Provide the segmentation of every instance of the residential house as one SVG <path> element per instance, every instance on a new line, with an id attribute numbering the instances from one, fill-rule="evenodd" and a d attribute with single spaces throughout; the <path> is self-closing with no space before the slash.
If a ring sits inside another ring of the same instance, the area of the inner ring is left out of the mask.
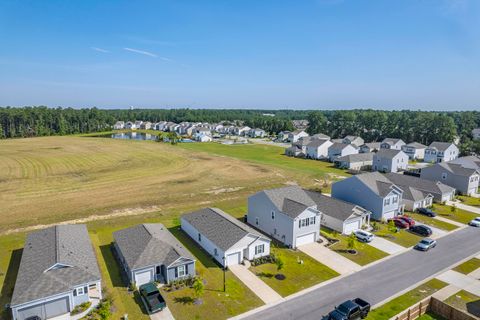
<path id="1" fill-rule="evenodd" d="M 385 176 L 378 172 L 372 172 L 356 175 L 332 184 L 332 197 L 355 204 L 372 212 L 372 219 L 379 220 L 384 220 L 395 217 L 403 212 L 402 200 L 403 190 L 394 184 Z"/>
<path id="2" fill-rule="evenodd" d="M 450 161 L 450 163 L 456 164 L 460 164 L 465 167 L 475 169 L 480 171 L 480 156 L 463 156 L 465 157 L 460 157 L 454 160 Z"/>
<path id="3" fill-rule="evenodd" d="M 266 134 L 265 130 L 258 128 L 254 128 L 256 129 L 251 129 L 248 133 L 248 135 L 252 138 L 263 138 Z"/>
<path id="4" fill-rule="evenodd" d="M 141 121 L 137 120 L 136 122 L 135 120 L 135 128 L 137 129 L 141 129 L 141 127 L 143 123 L 143 121 Z"/>
<path id="5" fill-rule="evenodd" d="M 128 121 L 127 123 L 126 121 L 125 128 L 125 129 L 132 130 L 138 129 L 137 128 L 135 124 L 135 122 Z"/>
<path id="6" fill-rule="evenodd" d="M 285 142 L 288 141 L 288 138 L 291 132 L 289 131 L 282 131 L 278 133 L 277 137 L 277 141 L 281 142 Z"/>
<path id="7" fill-rule="evenodd" d="M 232 265 L 239 264 L 244 260 L 252 260 L 270 254 L 270 239 L 259 232 L 219 209 L 215 208 L 205 208 L 181 216 L 181 228 L 185 232 L 199 245 L 207 252 L 222 266 L 227 267 Z"/>
<path id="8" fill-rule="evenodd" d="M 154 129 L 154 130 L 163 131 L 165 131 L 165 129 L 167 122 L 165 121 L 161 121 L 156 123 L 155 122 Z"/>
<path id="9" fill-rule="evenodd" d="M 472 136 L 474 140 L 479 140 L 480 138 L 480 128 L 476 128 L 472 130 Z"/>
<path id="10" fill-rule="evenodd" d="M 328 151 L 329 147 L 333 144 L 330 140 L 320 139 L 312 139 L 306 146 L 306 156 L 307 158 L 316 159 L 327 159 L 328 157 Z"/>
<path id="11" fill-rule="evenodd" d="M 347 136 L 343 138 L 342 143 L 349 144 L 351 144 L 357 147 L 359 147 L 364 144 L 364 139 L 363 139 L 359 136 L 347 135 Z"/>
<path id="12" fill-rule="evenodd" d="M 243 126 L 241 127 L 236 127 L 235 130 L 234 134 L 238 136 L 243 136 L 248 134 L 248 133 L 251 129 L 251 128 L 247 126 Z"/>
<path id="13" fill-rule="evenodd" d="M 401 150 L 408 155 L 409 159 L 414 160 L 420 159 L 424 159 L 426 146 L 420 143 L 414 142 L 401 146 Z"/>
<path id="14" fill-rule="evenodd" d="M 114 243 L 113 243 L 118 259 L 128 278 L 129 282 L 135 284 L 137 287 L 143 284 L 156 281 L 162 283 L 167 283 L 177 280 L 195 276 L 195 259 L 191 253 L 160 223 L 146 223 L 117 231 L 113 233 Z"/>
<path id="15" fill-rule="evenodd" d="M 427 167 L 421 169 L 421 178 L 435 181 L 439 181 L 451 187 L 455 188 L 457 192 L 466 195 L 472 195 L 476 194 L 479 186 L 480 170 L 474 168 L 470 168 L 460 164 L 446 162 L 443 162 Z"/>
<path id="16" fill-rule="evenodd" d="M 424 162 L 433 163 L 446 162 L 451 161 L 459 157 L 459 149 L 455 144 L 446 142 L 432 142 L 425 150 Z"/>
<path id="17" fill-rule="evenodd" d="M 311 137 L 306 136 L 308 137 L 303 137 L 294 142 L 291 147 L 285 149 L 285 154 L 288 156 L 301 157 L 305 157 L 307 153 L 307 145 L 312 141 Z"/>
<path id="18" fill-rule="evenodd" d="M 303 130 L 296 130 L 294 131 L 289 133 L 287 138 L 289 142 L 293 143 L 297 142 L 300 138 L 307 137 L 309 136 L 309 134 Z"/>
<path id="19" fill-rule="evenodd" d="M 292 125 L 293 123 L 294 128 L 299 129 L 306 129 L 308 127 L 309 123 L 309 121 L 305 119 L 300 119 L 302 120 L 292 120 Z"/>
<path id="20" fill-rule="evenodd" d="M 346 156 L 352 154 L 358 154 L 358 147 L 352 144 L 338 143 L 334 143 L 329 147 L 328 152 L 328 157 L 330 162 L 334 162 L 338 157 Z"/>
<path id="21" fill-rule="evenodd" d="M 405 143 L 403 140 L 399 139 L 389 138 L 385 138 L 381 143 L 379 148 L 386 149 L 401 150 L 401 147 L 406 144 Z"/>
<path id="22" fill-rule="evenodd" d="M 397 172 L 400 170 L 406 170 L 408 166 L 408 155 L 403 152 L 404 151 L 393 149 L 381 149 L 373 155 L 373 159 L 372 168 L 373 171 L 390 172 Z"/>
<path id="23" fill-rule="evenodd" d="M 347 169 L 355 171 L 370 170 L 372 166 L 373 161 L 374 153 L 359 153 L 357 154 L 353 154 L 340 157 L 336 158 L 334 161 L 335 166 L 342 169 Z"/>
<path id="24" fill-rule="evenodd" d="M 139 127 L 144 130 L 148 130 L 151 129 L 152 125 L 152 123 L 148 121 L 144 121 L 146 122 L 142 122 L 141 126 Z"/>
<path id="25" fill-rule="evenodd" d="M 295 248 L 301 245 L 316 242 L 319 238 L 321 214 L 317 209 L 317 205 L 307 194 L 303 189 L 297 186 L 286 187 L 261 191 L 253 195 L 248 198 L 248 206 L 247 221 L 251 225 L 290 247 Z"/>
<path id="26" fill-rule="evenodd" d="M 118 121 L 114 124 L 113 129 L 116 130 L 120 130 L 125 128 L 125 124 L 124 121 Z"/>
<path id="27" fill-rule="evenodd" d="M 314 139 L 318 139 L 329 140 L 331 139 L 331 137 L 325 134 L 319 133 L 312 135 L 313 140 Z"/>
<path id="28" fill-rule="evenodd" d="M 76 306 L 89 301 L 93 304 L 97 304 L 102 297 L 101 276 L 92 244 L 86 227 L 83 223 L 76 225 L 59 225 L 32 232 L 27 236 L 21 257 L 20 264 L 10 305 L 13 320 L 40 319 L 49 319 L 58 317 L 64 319 L 69 319 L 69 314 Z"/>
<path id="29" fill-rule="evenodd" d="M 359 151 L 361 153 L 369 153 L 378 151 L 380 148 L 380 142 L 373 142 L 371 143 L 366 143 L 360 146 Z"/>

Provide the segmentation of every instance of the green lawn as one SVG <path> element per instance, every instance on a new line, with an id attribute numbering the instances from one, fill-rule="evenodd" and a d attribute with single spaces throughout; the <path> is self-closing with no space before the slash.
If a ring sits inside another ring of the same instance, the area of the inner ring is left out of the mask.
<path id="1" fill-rule="evenodd" d="M 410 307 L 444 287 L 448 284 L 437 279 L 433 279 L 404 294 L 371 311 L 366 319 L 375 320 L 382 320 L 389 319 L 394 316 Z"/>
<path id="2" fill-rule="evenodd" d="M 479 268 L 480 268 L 480 259 L 476 258 L 473 258 L 459 265 L 452 270 L 465 274 L 468 274 Z"/>
<path id="3" fill-rule="evenodd" d="M 340 241 L 329 247 L 332 250 L 336 252 L 358 264 L 363 266 L 375 261 L 383 258 L 389 255 L 382 251 L 367 244 L 357 241 L 357 254 L 353 255 L 345 251 L 348 249 L 348 237 L 343 235 L 338 234 L 334 234 L 331 229 L 321 228 L 321 234 L 326 237 L 338 239 Z"/>
<path id="4" fill-rule="evenodd" d="M 439 216 L 455 221 L 462 223 L 467 224 L 473 219 L 477 217 L 478 215 L 474 213 L 458 208 L 455 209 L 455 212 L 452 212 L 452 206 L 438 204 L 434 204 L 433 208 L 432 210 L 436 212 Z"/>
<path id="5" fill-rule="evenodd" d="M 463 203 L 467 205 L 473 206 L 480 207 L 480 198 L 471 197 L 467 196 L 459 196 L 461 195 L 457 196 L 458 200 L 459 200 Z"/>
<path id="6" fill-rule="evenodd" d="M 324 281 L 331 279 L 339 275 L 337 272 L 320 263 L 314 259 L 300 251 L 296 251 L 284 248 L 271 248 L 272 252 L 283 259 L 284 263 L 284 268 L 278 272 L 275 264 L 269 263 L 249 268 L 250 270 L 262 279 L 268 285 L 284 297 L 302 290 Z M 276 280 L 275 275 L 279 273 L 286 276 L 284 280 Z M 298 262 L 303 259 L 303 264 Z"/>
<path id="7" fill-rule="evenodd" d="M 470 313 L 476 316 L 480 316 L 480 297 L 466 291 L 462 290 L 451 296 L 446 300 L 444 302 L 456 308 Z"/>
<path id="8" fill-rule="evenodd" d="M 377 223 L 379 230 L 374 232 L 375 235 L 381 237 L 405 247 L 409 247 L 413 246 L 419 242 L 423 238 L 404 229 L 400 229 L 398 232 L 393 232 L 389 230 L 387 224 Z"/>
<path id="9" fill-rule="evenodd" d="M 423 315 L 416 319 L 419 320 L 447 320 L 447 319 L 441 316 L 428 312 L 427 313 Z"/>
<path id="10" fill-rule="evenodd" d="M 407 215 L 411 217 L 416 221 L 422 224 L 424 224 L 444 230 L 449 231 L 450 231 L 454 230 L 458 228 L 458 226 L 424 215 L 416 213 L 410 212 L 406 212 Z"/>

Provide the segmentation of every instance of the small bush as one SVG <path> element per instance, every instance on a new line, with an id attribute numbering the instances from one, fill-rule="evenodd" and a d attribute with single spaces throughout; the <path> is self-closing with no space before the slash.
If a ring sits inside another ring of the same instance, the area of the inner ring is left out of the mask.
<path id="1" fill-rule="evenodd" d="M 70 314 L 73 315 L 79 314 L 83 312 L 88 309 L 91 305 L 91 303 L 92 302 L 88 301 L 76 306 L 75 306 L 73 310 L 72 310 Z"/>
<path id="2" fill-rule="evenodd" d="M 253 266 L 257 266 L 268 263 L 274 263 L 276 262 L 276 258 L 274 254 L 270 254 L 272 255 L 256 258 L 251 261 L 251 265 Z"/>

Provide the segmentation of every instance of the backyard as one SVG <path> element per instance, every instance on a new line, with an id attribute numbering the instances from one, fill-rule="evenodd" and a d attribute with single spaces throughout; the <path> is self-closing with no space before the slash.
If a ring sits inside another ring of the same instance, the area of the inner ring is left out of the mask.
<path id="1" fill-rule="evenodd" d="M 457 196 L 458 201 L 459 200 L 463 203 L 467 205 L 478 207 L 480 207 L 480 198 L 473 197 L 467 196 L 462 196 L 461 195 Z"/>
<path id="2" fill-rule="evenodd" d="M 449 297 L 449 298 L 444 302 L 456 308 L 467 312 L 477 317 L 480 317 L 480 297 L 466 291 L 462 290 Z"/>

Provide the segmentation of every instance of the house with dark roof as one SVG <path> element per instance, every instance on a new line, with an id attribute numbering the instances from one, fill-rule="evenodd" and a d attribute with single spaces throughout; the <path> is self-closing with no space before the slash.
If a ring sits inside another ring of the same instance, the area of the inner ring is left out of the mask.
<path id="1" fill-rule="evenodd" d="M 428 167 L 422 168 L 420 177 L 424 179 L 435 181 L 439 181 L 447 185 L 456 189 L 459 194 L 470 195 L 476 194 L 479 186 L 480 174 L 480 170 L 460 164 L 449 162 L 442 162 Z"/>
<path id="2" fill-rule="evenodd" d="M 425 150 L 424 162 L 433 163 L 448 162 L 458 158 L 459 154 L 459 149 L 455 144 L 446 142 L 432 142 Z"/>
<path id="3" fill-rule="evenodd" d="M 332 197 L 355 204 L 372 212 L 372 219 L 381 220 L 392 218 L 402 213 L 403 209 L 402 203 L 403 191 L 400 187 L 391 182 L 389 179 L 379 172 L 373 172 L 356 175 L 332 184 Z"/>
<path id="4" fill-rule="evenodd" d="M 97 302 L 101 299 L 102 295 L 101 277 L 93 247 L 85 225 L 60 225 L 51 227 L 28 234 L 23 251 L 16 281 L 10 306 L 12 311 L 13 320 L 24 320 L 28 318 L 37 316 L 41 319 L 49 319 L 61 316 L 68 317 L 70 312 L 78 305 L 88 301 Z"/>
<path id="5" fill-rule="evenodd" d="M 447 201 L 452 200 L 455 194 L 455 188 L 449 186 L 439 181 L 435 181 L 429 180 L 414 176 L 401 174 L 391 173 L 387 173 L 386 176 L 390 181 L 401 188 L 405 191 L 406 188 L 413 188 L 423 192 L 427 194 L 432 194 L 434 202 L 441 203 Z M 429 205 L 424 204 L 420 204 L 421 207 L 425 207 Z"/>
<path id="6" fill-rule="evenodd" d="M 372 166 L 374 153 L 359 153 L 357 154 L 353 154 L 340 157 L 334 160 L 334 163 L 336 167 L 344 169 L 355 170 L 353 171 L 367 170 L 371 169 Z"/>
<path id="7" fill-rule="evenodd" d="M 373 155 L 372 171 L 391 172 L 397 172 L 400 170 L 406 170 L 408 166 L 408 157 L 403 151 L 394 149 L 385 149 L 383 148 Z"/>
<path id="8" fill-rule="evenodd" d="M 369 153 L 378 151 L 380 148 L 380 142 L 373 142 L 369 143 L 366 143 L 360 146 L 359 148 L 359 152 L 362 153 Z"/>
<path id="9" fill-rule="evenodd" d="M 359 136 L 347 135 L 342 139 L 342 143 L 347 144 L 351 144 L 357 147 L 359 147 L 364 144 L 364 139 Z"/>
<path id="10" fill-rule="evenodd" d="M 307 136 L 300 138 L 294 142 L 292 143 L 291 147 L 289 147 L 285 149 L 285 154 L 288 156 L 301 157 L 305 157 L 307 152 L 307 145 L 314 140 L 311 137 Z"/>
<path id="11" fill-rule="evenodd" d="M 204 208 L 181 216 L 181 228 L 187 234 L 222 266 L 227 267 L 233 265 L 239 264 L 244 260 L 251 260 L 270 254 L 270 239 L 266 236 L 228 214 L 217 208 Z"/>
<path id="12" fill-rule="evenodd" d="M 405 143 L 402 139 L 388 138 L 386 138 L 381 142 L 380 147 L 382 149 L 386 149 L 401 150 L 401 147 L 406 144 Z"/>
<path id="13" fill-rule="evenodd" d="M 247 222 L 264 233 L 290 247 L 295 248 L 304 244 L 315 242 L 319 239 L 321 213 L 316 209 L 317 205 L 306 193 L 303 189 L 297 186 L 288 186 L 285 187 L 260 191 L 248 198 L 248 205 Z"/>
<path id="14" fill-rule="evenodd" d="M 328 151 L 329 147 L 333 144 L 330 140 L 324 139 L 312 139 L 306 146 L 306 157 L 312 159 L 326 159 L 328 156 Z"/>
<path id="15" fill-rule="evenodd" d="M 359 153 L 358 147 L 354 144 L 350 144 L 340 143 L 335 142 L 329 147 L 328 152 L 328 157 L 330 162 L 334 162 L 338 157 L 347 156 L 345 155 L 355 154 Z"/>
<path id="16" fill-rule="evenodd" d="M 401 150 L 406 153 L 411 160 L 424 159 L 425 154 L 426 146 L 420 143 L 414 142 L 401 146 Z"/>
<path id="17" fill-rule="evenodd" d="M 113 243 L 120 263 L 127 275 L 129 282 L 139 286 L 146 283 L 157 281 L 163 283 L 169 283 L 175 280 L 181 279 L 195 275 L 195 259 L 191 253 L 160 223 L 146 223 L 117 231 L 113 233 L 114 243 Z"/>

